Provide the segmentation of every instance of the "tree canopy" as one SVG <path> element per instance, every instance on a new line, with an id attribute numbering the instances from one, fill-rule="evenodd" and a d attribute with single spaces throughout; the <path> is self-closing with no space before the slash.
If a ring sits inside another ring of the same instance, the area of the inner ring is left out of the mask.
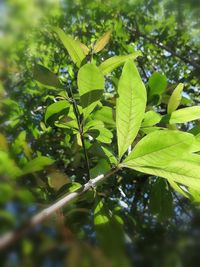
<path id="1" fill-rule="evenodd" d="M 0 254 L 1 266 L 62 266 L 79 267 L 102 266 L 159 266 L 174 267 L 198 266 L 199 236 L 200 164 L 200 112 L 199 75 L 200 67 L 199 54 L 199 7 L 196 1 L 147 0 L 113 1 L 77 1 L 31 1 L 15 0 L 0 3 L 0 14 L 2 18 L 0 25 L 0 98 L 0 248 L 4 253 Z"/>

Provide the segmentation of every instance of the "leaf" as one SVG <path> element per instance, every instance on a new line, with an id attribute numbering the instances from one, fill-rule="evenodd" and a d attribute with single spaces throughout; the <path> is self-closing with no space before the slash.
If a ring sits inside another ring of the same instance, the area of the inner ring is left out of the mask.
<path id="1" fill-rule="evenodd" d="M 49 185 L 57 191 L 63 186 L 71 181 L 69 177 L 63 172 L 58 170 L 54 170 L 48 174 L 48 179 Z"/>
<path id="2" fill-rule="evenodd" d="M 123 266 L 124 267 L 130 267 L 125 253 L 124 242 L 124 234 L 120 218 L 109 211 L 109 210 L 106 205 L 100 198 L 96 198 L 96 201 L 94 211 L 94 222 L 96 234 L 97 239 L 102 249 L 105 254 L 110 260 L 112 264 L 112 266 L 119 267 Z M 112 244 L 112 246 L 109 245 Z"/>
<path id="3" fill-rule="evenodd" d="M 0 152 L 1 150 L 6 152 L 7 150 L 8 152 L 8 145 L 6 137 L 1 133 L 0 134 Z"/>
<path id="4" fill-rule="evenodd" d="M 117 165 L 117 160 L 115 156 L 114 157 L 114 152 L 109 148 L 103 145 L 101 145 L 98 143 L 94 143 L 90 149 L 89 148 L 89 153 L 91 153 L 93 155 L 98 156 L 98 157 L 107 159 L 109 163 L 116 165 Z"/>
<path id="5" fill-rule="evenodd" d="M 192 146 L 190 150 L 190 152 L 199 152 L 200 150 L 200 134 L 199 134 L 195 136 L 195 139 Z"/>
<path id="6" fill-rule="evenodd" d="M 191 195 L 194 202 L 200 203 L 200 190 L 190 189 L 189 192 Z"/>
<path id="7" fill-rule="evenodd" d="M 162 130 L 166 130 L 166 128 L 153 126 L 151 127 L 141 127 L 141 129 L 140 129 L 143 133 L 148 134 L 149 134 L 155 131 Z"/>
<path id="8" fill-rule="evenodd" d="M 53 73 L 47 68 L 42 65 L 38 64 L 35 64 L 33 70 L 33 78 L 43 84 L 47 86 L 53 87 L 56 88 L 63 88 L 63 86 L 59 80 L 59 79 L 56 74 Z"/>
<path id="9" fill-rule="evenodd" d="M 102 74 L 98 68 L 92 63 L 88 63 L 81 67 L 78 73 L 78 86 L 80 97 L 81 104 L 83 108 L 83 112 L 85 118 L 90 114 L 97 104 L 103 93 L 104 88 L 105 84 L 104 78 Z"/>
<path id="10" fill-rule="evenodd" d="M 111 131 L 105 128 L 103 122 L 101 121 L 95 120 L 91 120 L 93 121 L 89 121 L 85 126 L 85 132 L 87 132 L 93 136 L 94 136 L 95 139 L 103 143 L 111 143 L 113 135 Z"/>
<path id="11" fill-rule="evenodd" d="M 166 115 L 163 119 L 169 121 L 169 124 L 184 123 L 195 120 L 200 119 L 200 106 L 191 106 L 193 107 L 188 107 L 181 109 L 175 111 L 170 114 L 168 118 Z"/>
<path id="12" fill-rule="evenodd" d="M 90 172 L 91 178 L 95 178 L 96 177 L 99 175 L 104 174 L 110 170 L 110 165 L 107 161 L 106 159 L 100 159 L 95 167 L 90 170 Z"/>
<path id="13" fill-rule="evenodd" d="M 164 166 L 162 168 L 162 165 L 154 167 L 155 166 L 148 166 L 148 165 L 140 167 L 141 166 L 128 165 L 130 166 L 126 165 L 126 166 L 135 170 L 141 172 L 161 177 L 172 180 L 179 184 L 187 186 L 196 190 L 200 191 L 200 156 L 196 155 L 188 154 L 188 156 L 184 158 L 178 160 L 175 154 L 173 159 Z"/>
<path id="14" fill-rule="evenodd" d="M 17 177 L 21 175 L 21 171 L 19 167 L 16 165 L 15 161 L 11 159 L 9 155 L 4 151 L 0 151 L 0 175 L 13 177 Z"/>
<path id="15" fill-rule="evenodd" d="M 40 156 L 28 162 L 24 167 L 22 171 L 23 171 L 23 174 L 26 174 L 35 172 L 43 170 L 46 166 L 52 165 L 54 162 L 55 161 L 45 156 Z"/>
<path id="16" fill-rule="evenodd" d="M 158 178 L 156 182 L 154 183 L 153 184 L 151 188 L 150 199 L 150 203 L 149 203 L 152 213 L 158 215 L 159 220 L 164 221 L 171 217 L 172 215 L 172 195 L 168 188 L 166 181 Z"/>
<path id="17" fill-rule="evenodd" d="M 130 59 L 125 63 L 119 83 L 118 89 L 118 93 L 119 97 L 117 98 L 116 109 L 116 120 L 117 134 L 118 150 L 119 158 L 121 158 L 128 148 L 132 143 L 138 132 L 144 115 L 146 104 L 146 90 L 135 65 Z"/>
<path id="18" fill-rule="evenodd" d="M 80 42 L 79 43 L 79 44 L 81 48 L 82 49 L 84 54 L 87 55 L 88 55 L 88 54 L 90 50 L 86 45 Z"/>
<path id="19" fill-rule="evenodd" d="M 108 59 L 101 63 L 101 65 L 99 67 L 100 70 L 102 71 L 103 75 L 106 75 L 111 72 L 118 67 L 123 64 L 129 59 L 133 59 L 133 60 L 137 58 L 138 56 L 142 56 L 142 53 L 139 51 L 137 51 L 133 53 L 125 56 L 115 56 Z"/>
<path id="20" fill-rule="evenodd" d="M 64 46 L 68 52 L 72 60 L 77 66 L 78 67 L 82 66 L 81 65 L 82 60 L 85 58 L 85 55 L 82 49 L 82 46 L 79 41 L 75 40 L 70 36 L 66 34 L 65 33 L 63 30 L 57 27 L 53 27 L 53 29 L 57 34 L 62 42 Z"/>
<path id="21" fill-rule="evenodd" d="M 140 140 L 132 151 L 127 158 L 123 162 L 126 166 L 131 168 L 135 166 L 143 166 L 147 167 L 150 166 L 163 167 L 163 168 L 169 164 L 169 162 L 177 158 L 180 158 L 187 154 L 191 147 L 194 141 L 194 135 L 187 133 L 178 131 L 166 130 L 159 130 L 151 133 L 146 136 Z"/>
<path id="22" fill-rule="evenodd" d="M 142 122 L 142 126 L 141 124 L 142 127 L 147 127 L 152 126 L 160 122 L 161 119 L 161 115 L 160 114 L 155 112 L 156 111 L 149 111 L 145 113 L 144 118 Z"/>
<path id="23" fill-rule="evenodd" d="M 149 78 L 148 82 L 149 90 L 148 94 L 150 98 L 155 95 L 159 95 L 159 96 L 163 93 L 166 88 L 167 84 L 167 80 L 166 76 L 158 72 L 154 72 L 150 78 Z"/>
<path id="24" fill-rule="evenodd" d="M 64 100 L 60 100 L 62 101 L 58 101 L 48 106 L 45 113 L 45 123 L 49 121 L 50 119 L 54 118 L 54 119 L 61 115 L 66 114 L 68 113 L 70 105 L 68 101 Z"/>
<path id="25" fill-rule="evenodd" d="M 109 31 L 107 32 L 101 37 L 97 40 L 95 44 L 93 49 L 95 53 L 97 53 L 103 49 L 108 43 L 109 42 L 112 31 Z"/>
<path id="26" fill-rule="evenodd" d="M 200 134 L 200 125 L 197 125 L 195 126 L 189 130 L 189 133 L 191 133 L 196 136 Z"/>
<path id="27" fill-rule="evenodd" d="M 189 198 L 189 194 L 186 193 L 177 183 L 172 180 L 174 179 L 169 179 L 168 177 L 168 181 L 172 188 L 180 194 L 187 198 Z"/>
<path id="28" fill-rule="evenodd" d="M 169 114 L 176 110 L 178 107 L 181 101 L 183 88 L 184 88 L 184 84 L 180 83 L 179 83 L 177 87 L 174 90 L 171 96 L 170 97 L 168 104 L 167 111 L 168 115 Z"/>
<path id="29" fill-rule="evenodd" d="M 93 119 L 97 120 L 101 120 L 102 121 L 107 125 L 111 126 L 115 126 L 115 122 L 113 116 L 113 110 L 112 108 L 107 106 L 103 106 L 102 108 L 94 112 L 93 113 L 92 115 Z"/>

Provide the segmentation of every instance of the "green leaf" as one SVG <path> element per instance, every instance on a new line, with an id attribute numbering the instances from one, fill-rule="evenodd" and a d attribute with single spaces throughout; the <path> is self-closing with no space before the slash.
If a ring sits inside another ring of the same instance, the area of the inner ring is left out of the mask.
<path id="1" fill-rule="evenodd" d="M 147 166 L 166 167 L 170 162 L 176 158 L 180 158 L 187 154 L 191 147 L 194 141 L 194 135 L 187 133 L 178 131 L 166 130 L 159 130 L 151 133 L 146 136 L 140 140 L 132 151 L 127 158 L 123 162 L 126 166 L 132 168 L 135 166 L 142 166 L 149 167 Z"/>
<path id="2" fill-rule="evenodd" d="M 151 188 L 150 199 L 150 203 L 149 203 L 152 213 L 158 215 L 159 220 L 164 221 L 171 217 L 172 215 L 172 195 L 165 180 L 158 178 L 156 182 L 154 183 L 153 184 Z"/>
<path id="3" fill-rule="evenodd" d="M 111 72 L 115 69 L 121 65 L 122 65 L 129 59 L 133 59 L 133 60 L 137 58 L 138 56 L 142 56 L 142 53 L 139 51 L 137 51 L 133 53 L 125 56 L 115 56 L 108 59 L 103 62 L 99 67 L 103 74 L 106 75 Z"/>
<path id="4" fill-rule="evenodd" d="M 124 242 L 124 234 L 122 226 L 122 219 L 110 212 L 105 203 L 98 198 L 96 200 L 94 211 L 94 222 L 96 233 L 97 239 L 100 244 L 101 247 L 106 256 L 111 260 L 112 266 L 119 267 L 123 266 L 124 267 L 130 267 L 125 253 Z"/>
<path id="5" fill-rule="evenodd" d="M 200 190 L 196 190 L 192 188 L 189 190 L 189 192 L 191 195 L 194 202 L 200 203 Z"/>
<path id="6" fill-rule="evenodd" d="M 196 136 L 200 134 L 200 125 L 197 125 L 195 126 L 189 130 L 189 133 L 191 133 Z"/>
<path id="7" fill-rule="evenodd" d="M 78 73 L 78 86 L 80 97 L 81 104 L 83 109 L 84 117 L 86 118 L 92 111 L 98 103 L 103 93 L 104 88 L 105 84 L 104 78 L 101 72 L 94 64 L 90 63 L 88 63 L 81 67 Z"/>
<path id="8" fill-rule="evenodd" d="M 141 129 L 140 129 L 143 133 L 148 134 L 149 134 L 155 131 L 161 130 L 165 130 L 166 128 L 154 126 L 149 126 L 151 127 L 147 126 L 149 127 L 141 127 Z"/>
<path id="9" fill-rule="evenodd" d="M 113 114 L 113 110 L 112 108 L 107 106 L 103 106 L 102 108 L 94 112 L 93 111 L 92 117 L 93 119 L 103 121 L 106 125 L 111 126 L 115 126 L 115 122 L 113 116 L 114 118 Z"/>
<path id="10" fill-rule="evenodd" d="M 127 164 L 126 166 L 135 170 L 141 172 L 161 177 L 175 181 L 175 182 L 193 189 L 200 191 L 200 156 L 198 155 L 193 154 L 188 154 L 187 157 L 181 159 L 177 159 L 176 154 L 175 154 L 173 159 L 167 164 L 162 167 L 162 165 L 154 167 L 155 166 L 149 166 L 147 165 L 142 167 L 129 164 L 129 167 Z"/>
<path id="11" fill-rule="evenodd" d="M 104 174 L 110 170 L 110 165 L 106 159 L 100 159 L 95 167 L 90 170 L 90 171 L 91 178 L 94 178 L 98 176 L 99 175 Z"/>
<path id="12" fill-rule="evenodd" d="M 9 155 L 4 151 L 0 151 L 0 175 L 13 177 L 17 177 L 21 175 L 21 171 L 17 165 L 16 165 L 15 161 L 11 159 Z"/>
<path id="13" fill-rule="evenodd" d="M 63 86 L 59 80 L 59 79 L 56 74 L 52 73 L 49 69 L 39 64 L 36 64 L 33 69 L 33 78 L 38 81 L 44 85 L 49 86 L 55 88 L 63 88 Z"/>
<path id="14" fill-rule="evenodd" d="M 177 87 L 174 90 L 171 96 L 170 97 L 168 104 L 167 111 L 168 115 L 169 114 L 176 110 L 178 107 L 181 101 L 183 88 L 184 88 L 184 84 L 180 83 L 179 83 Z"/>
<path id="15" fill-rule="evenodd" d="M 193 107 L 189 107 L 177 110 L 173 112 L 169 115 L 167 115 L 164 117 L 163 118 L 164 122 L 165 120 L 169 121 L 169 124 L 184 123 L 195 120 L 200 119 L 200 106 L 191 106 Z"/>
<path id="16" fill-rule="evenodd" d="M 46 166 L 52 165 L 54 162 L 55 161 L 45 156 L 40 156 L 28 162 L 24 167 L 22 171 L 23 171 L 23 174 L 26 174 L 35 172 L 43 170 Z"/>
<path id="17" fill-rule="evenodd" d="M 79 41 L 75 40 L 70 36 L 66 34 L 65 33 L 62 29 L 55 27 L 53 29 L 57 34 L 62 42 L 64 46 L 68 52 L 72 60 L 77 66 L 78 67 L 82 66 L 81 65 L 82 60 L 85 58 L 85 55 Z"/>
<path id="18" fill-rule="evenodd" d="M 167 80 L 166 76 L 158 72 L 154 72 L 150 78 L 149 79 L 148 84 L 149 88 L 149 92 L 148 94 L 150 98 L 155 95 L 159 95 L 159 96 L 163 93 L 166 88 L 167 84 Z"/>
<path id="19" fill-rule="evenodd" d="M 118 152 L 120 159 L 132 143 L 138 132 L 144 115 L 146 104 L 146 90 L 144 85 L 141 79 L 138 71 L 135 65 L 132 60 L 128 60 L 125 64 L 122 73 L 119 83 L 118 89 L 118 93 L 119 97 L 117 98 L 116 109 L 116 122 L 117 132 Z"/>
<path id="20" fill-rule="evenodd" d="M 195 140 L 194 141 L 191 149 L 190 152 L 199 152 L 200 150 L 200 134 L 199 134 L 195 136 Z"/>
<path id="21" fill-rule="evenodd" d="M 101 121 L 95 120 L 93 120 L 89 122 L 85 125 L 85 132 L 87 132 L 92 135 L 95 139 L 103 143 L 111 143 L 113 135 L 111 131 L 105 128 L 103 122 Z"/>
<path id="22" fill-rule="evenodd" d="M 111 164 L 117 165 L 117 160 L 115 156 L 114 157 L 114 152 L 109 148 L 105 146 L 98 143 L 94 143 L 90 149 L 89 148 L 89 153 L 93 155 L 98 156 L 98 157 L 107 159 L 107 161 Z"/>
<path id="23" fill-rule="evenodd" d="M 48 106 L 45 113 L 45 123 L 49 121 L 51 119 L 52 121 L 52 117 L 55 121 L 55 117 L 56 118 L 61 115 L 67 114 L 69 110 L 70 105 L 68 101 L 64 100 L 60 100 L 62 101 L 58 101 Z"/>
<path id="24" fill-rule="evenodd" d="M 189 198 L 189 194 L 186 193 L 177 183 L 173 181 L 173 179 L 168 178 L 168 181 L 172 188 L 180 194 L 187 198 Z"/>
<path id="25" fill-rule="evenodd" d="M 160 122 L 161 118 L 161 115 L 160 114 L 155 112 L 156 111 L 149 111 L 145 113 L 144 118 L 142 122 L 142 125 L 140 126 L 145 127 L 149 127 L 154 125 Z"/>
<path id="26" fill-rule="evenodd" d="M 101 37 L 97 40 L 95 44 L 93 49 L 95 53 L 97 53 L 103 49 L 108 43 L 109 42 L 112 31 L 109 31 L 107 32 Z"/>

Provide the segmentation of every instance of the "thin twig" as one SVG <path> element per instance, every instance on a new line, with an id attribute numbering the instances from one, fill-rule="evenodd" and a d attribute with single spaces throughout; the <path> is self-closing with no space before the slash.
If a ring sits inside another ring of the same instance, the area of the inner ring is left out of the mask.
<path id="1" fill-rule="evenodd" d="M 167 46 L 153 38 L 150 37 L 145 34 L 144 34 L 140 31 L 139 26 L 136 19 L 135 20 L 135 29 L 136 37 L 141 37 L 147 40 L 156 46 L 167 51 L 184 62 L 191 65 L 192 66 L 198 70 L 200 69 L 200 65 L 197 61 L 193 61 L 188 58 L 176 53 L 175 50 L 174 50 L 168 46 Z M 132 40 L 133 36 L 131 33 L 131 38 Z"/>
<path id="2" fill-rule="evenodd" d="M 87 168 L 88 181 L 89 180 L 91 179 L 90 174 L 90 170 L 89 161 L 86 148 L 84 139 L 83 122 L 82 124 L 83 120 L 83 117 L 81 120 L 81 116 L 75 99 L 72 91 L 71 86 L 69 86 L 70 94 L 71 99 L 72 97 L 72 102 L 74 111 L 76 118 L 79 130 L 82 146 L 84 154 L 86 164 Z"/>
<path id="3" fill-rule="evenodd" d="M 37 225 L 41 223 L 61 208 L 67 204 L 69 204 L 71 201 L 76 199 L 82 195 L 90 189 L 95 187 L 101 183 L 107 178 L 111 176 L 113 174 L 118 171 L 118 167 L 113 167 L 108 173 L 104 175 L 102 174 L 93 179 L 90 180 L 80 188 L 73 192 L 65 196 L 47 208 L 44 209 L 35 215 L 28 221 L 26 223 L 16 230 L 12 232 L 8 233 L 1 237 L 0 238 L 0 251 L 3 250 L 12 245 L 26 234 Z"/>

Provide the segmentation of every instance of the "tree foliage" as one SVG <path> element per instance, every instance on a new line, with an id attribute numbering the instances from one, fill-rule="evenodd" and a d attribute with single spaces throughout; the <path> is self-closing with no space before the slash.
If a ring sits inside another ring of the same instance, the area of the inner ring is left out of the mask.
<path id="1" fill-rule="evenodd" d="M 198 228 L 200 184 L 200 126 L 199 87 L 198 74 L 200 67 L 198 60 L 198 47 L 195 21 L 198 17 L 193 8 L 193 4 L 186 1 L 131 1 L 127 3 L 120 1 L 70 1 L 66 0 L 59 4 L 44 1 L 44 5 L 27 5 L 24 1 L 8 2 L 2 6 L 9 15 L 16 11 L 11 21 L 4 20 L 1 26 L 5 43 L 9 39 L 7 47 L 0 47 L 2 59 L 1 65 L 0 104 L 1 121 L 0 148 L 0 199 L 1 235 L 15 229 L 38 211 L 75 191 L 80 192 L 80 188 L 89 181 L 92 185 L 74 201 L 58 210 L 54 216 L 49 218 L 44 225 L 39 225 L 26 237 L 19 240 L 13 247 L 17 266 L 48 266 L 49 262 L 63 266 L 191 266 L 195 266 L 199 243 L 194 233 Z M 12 263 L 11 253 L 12 249 L 8 248 L 1 259 L 6 266 Z M 37 10 L 39 18 L 33 25 L 28 20 L 28 14 Z M 30 34 L 26 37 L 21 38 L 21 31 L 13 31 L 16 21 L 23 31 Z M 93 186 L 92 180 L 105 174 L 106 179 Z M 53 6 L 51 13 L 46 11 Z M 117 171 L 109 174 L 111 169 Z M 193 22 L 190 17 L 193 11 Z"/>

